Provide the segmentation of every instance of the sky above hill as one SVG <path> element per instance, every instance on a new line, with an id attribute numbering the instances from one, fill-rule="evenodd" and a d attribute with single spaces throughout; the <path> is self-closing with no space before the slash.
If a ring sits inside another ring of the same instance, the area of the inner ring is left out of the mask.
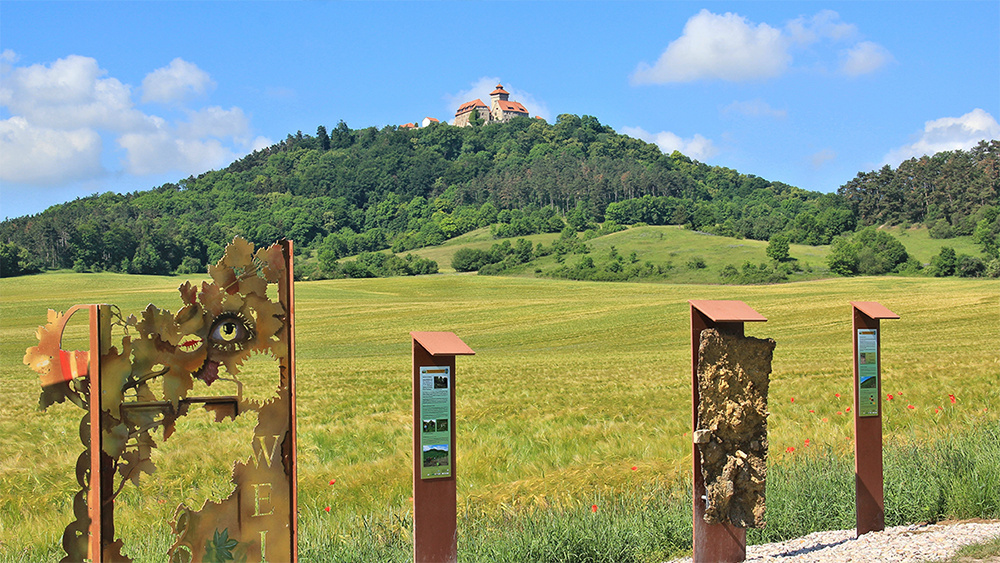
<path id="1" fill-rule="evenodd" d="M 461 102 L 487 97 L 498 81 L 533 114 L 552 122 L 562 113 L 593 116 L 618 132 L 656 143 L 666 154 L 676 150 L 698 160 L 812 190 L 830 193 L 862 172 L 924 154 L 973 146 L 981 139 L 1000 139 L 1000 2 L 361 2 L 3 2 L 0 6 L 0 218 L 37 213 L 51 205 L 95 193 L 144 190 L 213 169 L 298 131 L 314 135 L 319 124 L 332 129 L 343 119 L 352 129 L 418 122 L 427 116 L 450 122 Z"/>

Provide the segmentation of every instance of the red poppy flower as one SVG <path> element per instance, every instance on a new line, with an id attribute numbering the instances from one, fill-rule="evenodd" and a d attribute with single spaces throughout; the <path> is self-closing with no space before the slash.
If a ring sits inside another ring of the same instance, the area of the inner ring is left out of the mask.
<path id="1" fill-rule="evenodd" d="M 908 403 L 907 408 L 913 410 L 911 409 L 915 409 L 915 407 L 913 405 L 909 405 Z"/>
<path id="2" fill-rule="evenodd" d="M 941 409 L 938 407 L 936 407 L 934 412 L 935 414 L 939 413 Z"/>
<path id="3" fill-rule="evenodd" d="M 334 485 L 336 483 L 336 479 L 334 479 L 329 481 L 329 485 Z"/>
<path id="4" fill-rule="evenodd" d="M 846 412 L 851 412 L 851 407 L 847 407 L 845 411 Z"/>
<path id="5" fill-rule="evenodd" d="M 840 398 L 841 394 L 839 393 L 835 393 L 835 396 L 836 398 Z"/>
<path id="6" fill-rule="evenodd" d="M 795 448 L 790 446 L 786 448 L 786 453 L 790 453 L 795 451 Z"/>
<path id="7" fill-rule="evenodd" d="M 809 410 L 809 413 L 815 413 L 815 411 L 813 410 Z"/>
<path id="8" fill-rule="evenodd" d="M 592 513 L 596 513 L 598 509 L 597 505 L 595 503 L 591 508 Z"/>
<path id="9" fill-rule="evenodd" d="M 954 404 L 956 403 L 956 399 L 954 395 L 953 394 L 949 394 L 949 398 L 951 403 Z"/>
<path id="10" fill-rule="evenodd" d="M 636 471 L 637 470 L 637 466 L 632 466 L 631 469 L 632 471 Z"/>
<path id="11" fill-rule="evenodd" d="M 841 415 L 845 414 L 841 411 L 837 411 L 837 413 L 835 414 Z"/>
<path id="12" fill-rule="evenodd" d="M 822 422 L 828 422 L 828 418 L 825 418 L 825 416 L 822 420 Z"/>
<path id="13" fill-rule="evenodd" d="M 805 439 L 804 444 L 805 446 L 809 446 L 810 444 L 810 439 L 806 438 L 808 439 Z"/>
<path id="14" fill-rule="evenodd" d="M 897 392 L 898 397 L 899 396 L 902 396 L 902 392 Z"/>
<path id="15" fill-rule="evenodd" d="M 892 394 L 887 394 L 887 400 L 893 400 L 893 398 L 894 398 Z"/>
<path id="16" fill-rule="evenodd" d="M 791 402 L 794 403 L 795 399 L 794 397 L 791 397 Z"/>
<path id="17" fill-rule="evenodd" d="M 329 513 L 331 511 L 331 507 L 330 506 L 326 506 L 325 509 L 325 511 Z"/>

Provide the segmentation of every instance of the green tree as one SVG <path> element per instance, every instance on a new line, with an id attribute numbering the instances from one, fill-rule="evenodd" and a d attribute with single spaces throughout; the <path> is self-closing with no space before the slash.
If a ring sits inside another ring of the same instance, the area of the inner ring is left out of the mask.
<path id="1" fill-rule="evenodd" d="M 827 258 L 827 264 L 831 271 L 842 276 L 850 276 L 858 274 L 858 252 L 860 245 L 847 237 L 839 237 L 834 240 L 829 254 Z"/>
<path id="2" fill-rule="evenodd" d="M 790 248 L 788 236 L 785 234 L 775 234 L 770 239 L 766 251 L 766 255 L 773 260 L 781 262 L 789 259 L 789 252 Z"/>
<path id="3" fill-rule="evenodd" d="M 476 249 L 464 247 L 455 252 L 452 258 L 451 264 L 453 269 L 460 272 L 476 271 L 489 260 L 488 253 L 480 249 Z"/>
<path id="4" fill-rule="evenodd" d="M 25 252 L 23 248 L 13 243 L 0 242 L 0 277 L 14 277 L 24 274 L 22 257 Z"/>
<path id="5" fill-rule="evenodd" d="M 939 254 L 932 257 L 930 266 L 932 274 L 936 277 L 944 277 L 954 275 L 957 262 L 957 257 L 954 249 L 950 247 L 941 247 Z"/>
<path id="6" fill-rule="evenodd" d="M 474 127 L 481 127 L 485 121 L 480 117 L 478 109 L 473 108 L 469 116 L 469 124 Z"/>
<path id="7" fill-rule="evenodd" d="M 319 141 L 321 150 L 326 151 L 330 150 L 331 142 L 325 126 L 319 125 L 317 128 L 317 138 Z"/>

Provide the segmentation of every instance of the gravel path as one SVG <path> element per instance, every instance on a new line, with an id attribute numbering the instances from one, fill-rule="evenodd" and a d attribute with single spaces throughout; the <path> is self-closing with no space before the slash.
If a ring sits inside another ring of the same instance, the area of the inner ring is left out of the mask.
<path id="1" fill-rule="evenodd" d="M 921 524 L 893 527 L 880 532 L 869 533 L 855 539 L 855 530 L 816 532 L 800 538 L 778 543 L 748 546 L 746 561 L 755 563 L 798 562 L 830 563 L 837 562 L 918 562 L 937 561 L 953 556 L 961 546 L 973 543 L 981 543 L 1000 536 L 1000 521 L 986 522 L 957 522 L 933 524 Z M 669 563 L 691 563 L 691 558 L 675 560 Z"/>

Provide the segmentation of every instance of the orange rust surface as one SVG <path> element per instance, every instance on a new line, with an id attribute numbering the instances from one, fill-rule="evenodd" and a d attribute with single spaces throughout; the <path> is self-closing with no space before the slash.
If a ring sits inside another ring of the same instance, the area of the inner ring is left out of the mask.
<path id="1" fill-rule="evenodd" d="M 452 332 L 410 332 L 411 337 L 417 342 L 432 356 L 475 355 L 474 351 Z"/>
<path id="2" fill-rule="evenodd" d="M 852 301 L 851 304 L 854 308 L 858 310 L 871 319 L 898 319 L 901 317 L 879 303 L 875 302 L 868 302 Z"/>
<path id="3" fill-rule="evenodd" d="M 689 304 L 694 308 L 697 309 L 712 321 L 717 322 L 763 322 L 768 320 L 741 300 L 689 300 Z"/>

